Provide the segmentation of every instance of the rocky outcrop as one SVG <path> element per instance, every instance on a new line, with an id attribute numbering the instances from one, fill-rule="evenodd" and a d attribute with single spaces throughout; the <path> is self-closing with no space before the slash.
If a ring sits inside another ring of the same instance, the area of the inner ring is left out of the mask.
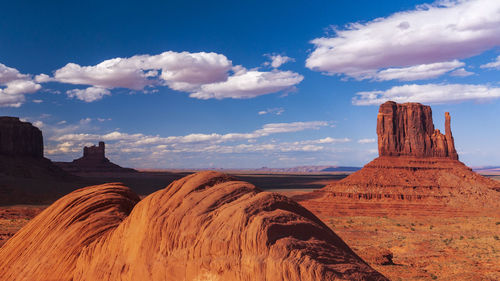
<path id="1" fill-rule="evenodd" d="M 96 147 L 95 145 L 83 148 L 83 156 L 70 162 L 58 162 L 54 163 L 66 171 L 73 174 L 98 173 L 130 173 L 137 172 L 136 170 L 129 168 L 124 168 L 118 165 L 111 162 L 105 155 L 105 143 L 101 141 Z"/>
<path id="2" fill-rule="evenodd" d="M 59 199 L 32 220 L 12 237 L 0 250 L 0 280 L 4 281 L 11 280 L 72 280 L 74 270 L 80 253 L 85 248 L 118 226 L 128 215 L 140 198 L 129 189 L 117 184 L 107 184 L 79 189 Z"/>
<path id="3" fill-rule="evenodd" d="M 43 158 L 43 139 L 41 131 L 30 123 L 21 121 L 16 117 L 1 116 L 0 119 L 0 155 L 28 157 L 39 158 Z"/>
<path id="4" fill-rule="evenodd" d="M 74 177 L 64 171 L 55 165 L 48 159 L 43 157 L 43 138 L 41 130 L 29 123 L 20 121 L 18 117 L 0 117 L 0 204 L 44 203 L 48 200 L 53 200 L 59 197 L 62 191 L 58 184 L 74 181 Z"/>
<path id="5" fill-rule="evenodd" d="M 378 138 L 379 156 L 404 156 L 427 157 L 441 157 L 453 159 L 458 159 L 458 155 L 455 149 L 454 142 L 450 126 L 450 117 L 449 113 L 445 113 L 445 136 L 438 130 L 434 128 L 432 117 L 432 111 L 430 107 L 417 103 L 411 103 L 399 104 L 390 101 L 381 105 L 379 111 L 377 118 L 377 132 Z"/>
<path id="6" fill-rule="evenodd" d="M 445 113 L 445 136 L 433 128 L 431 107 L 415 103 L 397 104 L 393 102 L 387 102 L 381 105 L 377 119 L 377 128 L 379 151 L 379 157 L 370 162 L 360 170 L 337 182 L 331 183 L 318 192 L 295 197 L 301 204 L 318 213 L 330 213 L 329 209 L 347 209 L 364 210 L 371 210 L 372 214 L 384 208 L 400 214 L 411 209 L 421 214 L 427 211 L 431 213 L 455 211 L 473 211 L 500 208 L 500 182 L 479 175 L 459 161 L 450 127 L 450 113 Z"/>
<path id="7" fill-rule="evenodd" d="M 290 199 L 275 193 L 263 192 L 249 183 L 234 180 L 226 175 L 215 172 L 201 172 L 183 178 L 148 196 L 132 207 L 139 199 L 126 188 L 118 185 L 106 185 L 80 189 L 60 199 L 22 229 L 0 249 L 0 280 L 216 280 L 220 281 L 229 280 L 388 280 L 363 261 L 330 229 L 314 215 Z"/>

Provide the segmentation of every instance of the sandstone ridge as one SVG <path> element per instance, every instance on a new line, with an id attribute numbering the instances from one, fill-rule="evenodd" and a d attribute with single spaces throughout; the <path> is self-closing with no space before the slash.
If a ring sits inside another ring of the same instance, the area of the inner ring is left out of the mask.
<path id="1" fill-rule="evenodd" d="M 238 181 L 226 175 L 215 172 L 201 172 L 183 178 L 148 196 L 136 204 L 139 198 L 128 189 L 118 184 L 103 185 L 80 189 L 60 199 L 23 228 L 0 249 L 0 280 L 227 280 L 388 280 L 363 261 L 330 229 L 308 210 L 284 196 L 275 193 L 263 192 L 249 183 Z"/>

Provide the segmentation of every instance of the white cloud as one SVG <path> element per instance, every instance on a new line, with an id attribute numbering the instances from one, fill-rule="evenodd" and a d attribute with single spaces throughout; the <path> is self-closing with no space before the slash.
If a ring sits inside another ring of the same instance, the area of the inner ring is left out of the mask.
<path id="1" fill-rule="evenodd" d="M 288 71 L 279 71 L 275 70 L 270 72 L 263 72 L 255 70 L 251 70 L 247 71 L 241 71 L 232 76 L 229 77 L 226 81 L 201 85 L 200 89 L 189 96 L 191 97 L 201 99 L 208 99 L 212 98 L 219 99 L 229 98 L 240 99 L 253 98 L 258 96 L 277 92 L 289 89 L 303 80 L 303 76 L 294 72 Z"/>
<path id="2" fill-rule="evenodd" d="M 452 60 L 470 57 L 499 45 L 500 39 L 500 1 L 484 0 L 448 0 L 420 6 L 413 10 L 396 13 L 386 18 L 379 18 L 366 23 L 352 23 L 345 29 L 336 29 L 336 36 L 318 38 L 311 41 L 316 47 L 306 61 L 306 66 L 313 70 L 325 72 L 329 74 L 342 74 L 359 79 L 371 78 L 381 70 L 388 68 L 404 68 L 412 66 L 448 62 Z"/>
<path id="3" fill-rule="evenodd" d="M 435 78 L 440 76 L 457 68 L 465 65 L 464 63 L 457 60 L 446 62 L 441 62 L 428 64 L 424 64 L 407 67 L 399 68 L 390 68 L 383 70 L 379 71 L 371 77 L 379 81 L 394 80 L 409 81 Z M 371 75 L 367 74 L 365 77 L 369 77 Z"/>
<path id="4" fill-rule="evenodd" d="M 500 56 L 498 56 L 495 61 L 479 66 L 482 68 L 493 68 L 500 69 Z"/>
<path id="5" fill-rule="evenodd" d="M 470 76 L 475 74 L 474 72 L 470 72 L 466 70 L 464 69 L 466 68 L 459 68 L 449 74 L 452 76 L 461 77 L 465 77 Z"/>
<path id="6" fill-rule="evenodd" d="M 277 115 L 281 115 L 285 110 L 284 109 L 280 107 L 281 108 L 271 108 L 264 110 L 258 112 L 258 115 L 273 114 Z"/>
<path id="7" fill-rule="evenodd" d="M 91 102 L 96 101 L 101 99 L 105 96 L 107 95 L 111 95 L 110 91 L 104 88 L 94 87 L 88 87 L 90 88 L 82 89 L 77 89 L 69 90 L 65 93 L 71 98 L 76 98 L 83 101 L 87 102 Z"/>
<path id="8" fill-rule="evenodd" d="M 422 85 L 412 84 L 410 85 L 396 86 L 384 91 L 378 91 L 360 92 L 356 94 L 352 101 L 354 105 L 377 105 L 389 100 L 400 103 L 405 102 L 415 102 L 435 104 L 454 102 L 460 102 L 473 100 L 476 101 L 482 101 L 500 98 L 500 88 L 493 87 L 485 85 L 455 84 L 426 84 Z"/>
<path id="9" fill-rule="evenodd" d="M 363 144 L 375 143 L 377 140 L 373 138 L 364 138 L 366 139 L 362 139 L 358 140 L 358 143 Z"/>
<path id="10" fill-rule="evenodd" d="M 175 52 L 169 51 L 158 55 L 138 55 L 128 58 L 117 58 L 106 60 L 94 66 L 83 66 L 73 63 L 69 63 L 62 68 L 55 71 L 54 77 L 57 81 L 72 84 L 91 85 L 98 87 L 110 89 L 117 88 L 125 88 L 137 90 L 142 90 L 147 86 L 154 85 L 163 82 L 169 85 L 174 89 L 180 89 L 184 90 L 188 88 L 196 87 L 202 84 L 223 80 L 227 78 L 227 73 L 231 68 L 231 62 L 223 55 L 212 53 L 199 52 L 201 53 Z"/>
<path id="11" fill-rule="evenodd" d="M 262 95 L 286 90 L 301 82 L 303 77 L 297 73 L 280 71 L 262 72 L 255 70 L 248 70 L 241 66 L 233 66 L 231 61 L 221 54 L 202 52 L 196 53 L 168 51 L 158 55 L 138 55 L 127 58 L 115 58 L 107 60 L 93 66 L 81 66 L 74 63 L 70 63 L 55 71 L 53 79 L 42 73 L 35 78 L 40 82 L 57 81 L 63 83 L 82 85 L 90 85 L 94 88 L 106 89 L 123 88 L 141 91 L 146 93 L 158 91 L 155 89 L 148 91 L 148 87 L 167 86 L 174 90 L 190 93 L 191 97 L 202 99 L 214 98 L 218 99 L 227 98 L 251 98 Z M 292 58 L 280 57 L 281 64 Z M 95 98 L 86 100 L 91 101 L 99 100 Z"/>
<path id="12" fill-rule="evenodd" d="M 271 61 L 269 62 L 264 63 L 264 65 L 269 65 L 274 68 L 278 68 L 282 65 L 288 62 L 292 62 L 296 60 L 292 58 L 287 56 L 284 56 L 277 54 L 268 55 L 270 54 L 266 55 Z"/>
<path id="13" fill-rule="evenodd" d="M 43 103 L 43 100 L 39 99 L 35 99 L 33 100 L 32 101 L 32 102 L 37 103 Z"/>
<path id="14" fill-rule="evenodd" d="M 7 107 L 18 107 L 22 105 L 25 101 L 25 94 L 31 94 L 36 92 L 41 89 L 41 85 L 37 84 L 31 80 L 31 76 L 26 74 L 22 74 L 17 70 L 13 68 L 4 65 L 0 63 L 0 106 Z"/>
<path id="15" fill-rule="evenodd" d="M 311 121 L 307 122 L 273 123 L 263 125 L 261 129 L 256 130 L 250 133 L 237 133 L 219 134 L 215 133 L 209 134 L 190 134 L 183 136 L 171 136 L 167 137 L 151 136 L 140 134 L 129 134 L 116 131 L 103 135 L 90 134 L 82 133 L 78 134 L 72 133 L 54 136 L 51 139 L 55 141 L 96 141 L 100 139 L 107 140 L 120 140 L 135 141 L 138 145 L 149 144 L 161 144 L 196 143 L 207 142 L 220 143 L 224 142 L 250 139 L 254 139 L 280 133 L 288 133 L 314 129 L 319 129 L 322 127 L 328 126 L 329 122 L 323 121 Z M 90 118 L 80 120 L 80 124 L 89 124 Z"/>
<path id="16" fill-rule="evenodd" d="M 44 73 L 37 75 L 36 75 L 34 80 L 38 83 L 43 83 L 57 81 L 53 78 L 52 78 L 46 74 L 42 74 Z"/>

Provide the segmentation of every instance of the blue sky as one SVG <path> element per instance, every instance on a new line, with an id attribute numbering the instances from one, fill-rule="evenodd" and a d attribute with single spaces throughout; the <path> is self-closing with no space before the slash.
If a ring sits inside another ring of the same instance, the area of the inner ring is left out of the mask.
<path id="1" fill-rule="evenodd" d="M 3 1 L 0 23 L 0 115 L 20 116 L 40 127 L 44 134 L 46 157 L 59 161 L 68 161 L 81 156 L 82 147 L 103 140 L 107 143 L 108 157 L 120 165 L 141 168 L 227 168 L 286 167 L 302 165 L 328 165 L 361 166 L 377 156 L 375 127 L 378 104 L 389 99 L 401 102 L 414 101 L 432 105 L 436 128 L 443 130 L 445 110 L 452 114 L 452 128 L 461 160 L 471 166 L 500 165 L 498 118 L 500 91 L 500 3 L 495 0 L 466 1 L 141 1 L 80 1 Z"/>

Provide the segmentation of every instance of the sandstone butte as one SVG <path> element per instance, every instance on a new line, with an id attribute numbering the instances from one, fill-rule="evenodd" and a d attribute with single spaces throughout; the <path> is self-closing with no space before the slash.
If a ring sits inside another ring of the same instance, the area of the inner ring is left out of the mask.
<path id="1" fill-rule="evenodd" d="M 101 141 L 97 146 L 93 145 L 88 147 L 86 145 L 83 149 L 83 156 L 70 162 L 55 162 L 55 164 L 64 170 L 70 173 L 80 175 L 78 174 L 93 173 L 133 173 L 138 171 L 130 168 L 124 168 L 116 164 L 111 162 L 105 155 L 105 143 Z"/>
<path id="2" fill-rule="evenodd" d="M 275 193 L 263 192 L 249 183 L 237 181 L 226 175 L 215 172 L 200 172 L 181 179 L 141 200 L 129 189 L 119 184 L 107 184 L 79 189 L 61 198 L 27 224 L 0 249 L 0 281 L 31 280 L 185 280 L 298 280 L 388 280 L 364 262 L 330 229 L 312 213 L 287 197 Z"/>
<path id="3" fill-rule="evenodd" d="M 3 176 L 9 176 L 27 178 L 67 178 L 69 175 L 56 166 L 48 159 L 44 158 L 43 139 L 42 133 L 39 129 L 28 122 L 22 122 L 16 117 L 1 116 L 0 119 L 0 171 Z"/>
<path id="4" fill-rule="evenodd" d="M 377 128 L 379 157 L 367 164 L 360 170 L 337 182 L 328 185 L 316 193 L 295 197 L 301 204 L 316 212 L 327 211 L 333 207 L 327 202 L 334 201 L 346 203 L 352 202 L 367 203 L 384 203 L 393 204 L 383 206 L 398 212 L 413 205 L 419 210 L 428 207 L 433 212 L 434 207 L 451 207 L 457 210 L 471 209 L 478 210 L 484 207 L 497 210 L 500 206 L 500 182 L 486 178 L 476 173 L 459 161 L 451 130 L 451 118 L 449 113 L 445 113 L 445 135 L 434 128 L 431 107 L 416 103 L 409 103 L 399 104 L 390 101 L 381 105 L 377 118 Z M 364 204 L 358 204 L 355 208 L 361 208 Z M 372 206 L 364 208 L 377 208 Z"/>

